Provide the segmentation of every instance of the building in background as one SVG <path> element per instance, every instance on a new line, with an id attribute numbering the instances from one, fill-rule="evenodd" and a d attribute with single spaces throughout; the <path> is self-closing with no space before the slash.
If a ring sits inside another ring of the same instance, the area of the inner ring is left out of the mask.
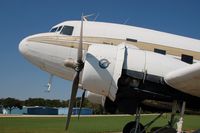
<path id="1" fill-rule="evenodd" d="M 24 107 L 21 108 L 23 109 L 16 108 L 11 111 L 11 114 L 15 114 L 22 115 L 27 113 L 27 109 L 24 105 Z M 8 109 L 7 112 L 9 112 Z"/>
<path id="2" fill-rule="evenodd" d="M 66 107 L 64 108 L 60 107 L 62 108 L 58 108 L 58 115 L 67 115 L 68 113 L 68 108 Z"/>
<path id="3" fill-rule="evenodd" d="M 16 108 L 11 111 L 11 114 L 20 115 L 67 115 L 68 113 L 68 109 L 67 107 L 63 108 L 56 108 L 50 107 L 34 106 L 23 106 L 23 108 L 22 109 Z M 80 115 L 91 115 L 93 114 L 93 110 L 89 108 L 82 108 Z M 0 114 L 9 114 L 7 109 L 3 108 L 3 106 L 0 106 Z M 80 110 L 80 108 L 73 108 L 72 115 L 78 115 Z"/>
<path id="4" fill-rule="evenodd" d="M 81 115 L 92 115 L 93 114 L 93 110 L 89 108 L 82 108 L 80 114 Z M 78 115 L 80 110 L 80 108 L 73 108 L 72 115 Z"/>
<path id="5" fill-rule="evenodd" d="M 27 114 L 30 115 L 58 115 L 58 109 L 57 108 L 45 107 L 27 107 Z"/>
<path id="6" fill-rule="evenodd" d="M 18 115 L 22 114 L 21 115 L 27 112 L 26 108 L 23 107 L 22 109 L 16 108 L 12 109 L 11 114 L 20 114 Z M 9 110 L 4 108 L 3 106 L 0 106 L 0 114 L 9 114 Z"/>

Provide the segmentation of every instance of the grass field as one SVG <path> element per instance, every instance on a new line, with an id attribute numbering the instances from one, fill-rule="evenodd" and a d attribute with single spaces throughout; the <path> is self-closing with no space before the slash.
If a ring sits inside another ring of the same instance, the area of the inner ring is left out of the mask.
<path id="1" fill-rule="evenodd" d="M 0 117 L 0 133 L 66 133 L 64 129 L 65 128 L 65 124 L 66 118 L 62 117 Z M 125 124 L 130 121 L 133 120 L 133 116 L 100 116 L 96 117 L 81 117 L 79 120 L 75 117 L 73 117 L 70 126 L 69 133 L 100 133 L 117 132 L 121 132 Z M 200 127 L 200 116 L 190 115 L 185 115 L 184 124 L 184 129 L 189 130 L 199 129 Z M 153 127 L 158 126 L 162 126 L 166 124 L 169 118 L 169 116 L 168 115 L 164 115 L 157 121 L 152 125 Z M 150 115 L 146 116 L 142 116 L 141 121 L 144 125 L 146 123 L 155 117 L 155 115 L 153 116 Z"/>

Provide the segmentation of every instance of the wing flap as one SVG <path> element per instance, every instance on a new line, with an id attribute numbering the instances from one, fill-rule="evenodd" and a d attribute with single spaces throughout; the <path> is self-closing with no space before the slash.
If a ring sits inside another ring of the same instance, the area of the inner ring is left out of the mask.
<path id="1" fill-rule="evenodd" d="M 174 71 L 171 72 L 167 74 L 164 78 L 165 82 L 170 86 L 176 89 L 186 93 L 190 94 L 194 96 L 200 97 L 200 63 L 196 63 L 187 67 Z"/>

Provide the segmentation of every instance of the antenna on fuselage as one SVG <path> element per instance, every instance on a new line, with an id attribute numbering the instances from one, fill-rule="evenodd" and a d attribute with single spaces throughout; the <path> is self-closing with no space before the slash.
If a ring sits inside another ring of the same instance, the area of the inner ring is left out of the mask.
<path id="1" fill-rule="evenodd" d="M 83 21 L 88 21 L 89 19 L 88 18 L 95 15 L 95 13 L 87 15 L 85 15 L 83 17 Z"/>
<path id="2" fill-rule="evenodd" d="M 53 77 L 55 75 L 51 74 L 50 75 L 49 80 L 46 86 L 44 86 L 48 89 L 46 90 L 44 91 L 46 92 L 50 92 L 51 90 Z"/>
<path id="3" fill-rule="evenodd" d="M 97 21 L 96 20 L 99 16 L 100 14 L 98 12 L 93 21 Z"/>

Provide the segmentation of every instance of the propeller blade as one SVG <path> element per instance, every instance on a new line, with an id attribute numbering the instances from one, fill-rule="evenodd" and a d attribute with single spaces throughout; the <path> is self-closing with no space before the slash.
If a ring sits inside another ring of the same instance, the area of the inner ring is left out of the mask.
<path id="1" fill-rule="evenodd" d="M 85 93 L 86 91 L 85 88 L 81 98 L 80 109 L 79 110 L 78 119 L 78 121 L 81 113 L 81 112 L 84 100 L 85 100 Z"/>
<path id="2" fill-rule="evenodd" d="M 76 72 L 76 74 L 74 76 L 72 87 L 71 97 L 70 102 L 68 113 L 66 124 L 65 130 L 66 129 L 67 130 L 69 126 L 71 117 L 74 104 L 75 104 L 76 96 L 78 88 L 79 80 L 79 76 L 80 72 Z"/>
<path id="3" fill-rule="evenodd" d="M 83 41 L 83 14 L 81 17 L 81 23 L 80 36 L 80 40 L 78 50 L 77 62 L 82 62 L 82 47 L 83 43 L 82 45 Z"/>
<path id="4" fill-rule="evenodd" d="M 68 130 L 69 126 L 72 113 L 73 107 L 75 103 L 77 91 L 79 86 L 78 87 L 79 83 L 79 77 L 80 73 L 82 70 L 84 66 L 84 64 L 82 60 L 82 47 L 83 43 L 82 45 L 83 31 L 83 16 L 82 14 L 81 21 L 80 38 L 80 42 L 78 48 L 77 58 L 77 62 L 74 62 L 73 58 L 72 60 L 68 59 L 65 63 L 66 68 L 67 67 L 73 67 L 76 72 L 73 79 L 72 89 L 70 103 L 68 113 L 66 124 L 66 125 L 65 129 Z"/>

